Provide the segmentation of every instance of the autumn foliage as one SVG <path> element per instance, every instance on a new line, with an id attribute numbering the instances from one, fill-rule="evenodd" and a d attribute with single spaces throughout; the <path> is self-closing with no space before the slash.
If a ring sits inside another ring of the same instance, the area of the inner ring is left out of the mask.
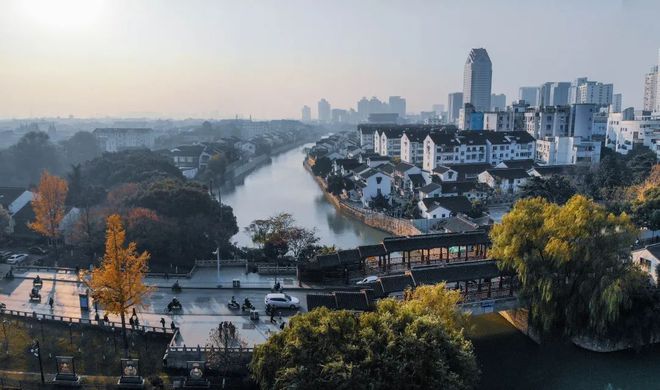
<path id="1" fill-rule="evenodd" d="M 65 205 L 68 189 L 67 181 L 57 176 L 51 175 L 45 171 L 41 177 L 39 185 L 32 201 L 32 205 L 35 215 L 35 221 L 29 224 L 29 227 L 36 232 L 50 239 L 57 239 L 60 234 L 59 226 L 65 215 Z"/>
<path id="2" fill-rule="evenodd" d="M 92 271 L 88 284 L 96 301 L 107 311 L 113 314 L 120 315 L 124 332 L 125 344 L 126 347 L 125 328 L 125 316 L 130 308 L 141 306 L 145 295 L 151 290 L 144 283 L 144 277 L 147 271 L 147 263 L 150 256 L 146 251 L 138 255 L 136 243 L 132 242 L 125 246 L 125 232 L 119 215 L 113 214 L 107 218 L 105 253 L 101 265 Z"/>

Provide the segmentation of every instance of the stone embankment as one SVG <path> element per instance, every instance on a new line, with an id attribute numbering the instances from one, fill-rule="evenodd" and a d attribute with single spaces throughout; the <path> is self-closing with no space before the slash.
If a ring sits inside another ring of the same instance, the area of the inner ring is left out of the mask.
<path id="1" fill-rule="evenodd" d="M 306 159 L 303 163 L 305 168 L 312 176 L 322 190 L 327 201 L 334 205 L 338 210 L 346 215 L 358 220 L 367 225 L 372 227 L 392 234 L 401 236 L 422 234 L 422 232 L 414 226 L 414 224 L 407 220 L 388 216 L 385 214 L 356 207 L 349 204 L 327 191 L 327 184 L 321 179 L 313 174 Z"/>

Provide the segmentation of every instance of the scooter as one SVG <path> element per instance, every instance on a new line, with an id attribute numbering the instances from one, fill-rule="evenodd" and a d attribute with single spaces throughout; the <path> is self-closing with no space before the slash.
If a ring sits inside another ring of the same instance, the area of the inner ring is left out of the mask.
<path id="1" fill-rule="evenodd" d="M 243 311 L 247 311 L 255 309 L 254 305 L 250 302 L 246 303 L 245 303 L 241 306 L 241 310 Z"/>
<path id="2" fill-rule="evenodd" d="M 236 310 L 240 309 L 240 305 L 237 301 L 233 300 L 227 303 L 228 308 L 232 310 Z"/>

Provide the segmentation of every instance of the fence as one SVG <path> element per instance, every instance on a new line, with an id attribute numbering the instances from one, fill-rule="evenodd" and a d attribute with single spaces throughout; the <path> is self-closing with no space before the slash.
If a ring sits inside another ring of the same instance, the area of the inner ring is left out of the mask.
<path id="1" fill-rule="evenodd" d="M 74 268 L 61 267 L 43 266 L 31 265 L 33 266 L 22 266 L 13 266 L 13 270 L 17 272 L 49 272 L 69 274 L 76 274 L 76 269 Z"/>
<path id="2" fill-rule="evenodd" d="M 220 266 L 246 266 L 248 259 L 220 259 Z M 210 260 L 195 260 L 195 266 L 200 267 L 216 267 L 219 260 L 212 259 Z"/>
<path id="3" fill-rule="evenodd" d="M 279 266 L 266 263 L 264 264 L 257 264 L 257 273 L 264 275 L 297 275 L 297 267 L 293 266 Z"/>
<path id="4" fill-rule="evenodd" d="M 88 326 L 96 326 L 109 329 L 121 329 L 121 323 L 112 321 L 106 322 L 101 319 L 97 320 L 84 318 L 64 316 L 14 310 L 4 309 L 0 310 L 0 314 L 23 318 L 58 322 L 62 323 L 77 324 Z M 130 326 L 130 329 L 145 333 L 149 332 L 167 334 L 174 334 L 174 330 L 166 327 L 158 327 L 143 325 Z"/>

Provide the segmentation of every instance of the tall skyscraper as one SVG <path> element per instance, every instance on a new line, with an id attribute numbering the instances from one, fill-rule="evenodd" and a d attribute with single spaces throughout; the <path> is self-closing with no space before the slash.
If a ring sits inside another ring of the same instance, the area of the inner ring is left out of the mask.
<path id="1" fill-rule="evenodd" d="M 405 99 L 400 97 L 401 96 L 390 96 L 389 99 L 389 111 L 392 113 L 397 113 L 401 119 L 404 117 L 406 113 L 406 101 Z"/>
<path id="2" fill-rule="evenodd" d="M 660 49 L 658 49 L 658 73 L 656 77 L 657 81 L 656 86 L 655 107 L 654 111 L 659 112 L 660 112 L 660 97 L 657 96 L 660 92 Z"/>
<path id="3" fill-rule="evenodd" d="M 474 106 L 476 111 L 488 111 L 490 108 L 490 104 L 492 80 L 492 63 L 486 50 L 482 48 L 476 48 L 471 50 L 464 67 L 463 103 L 469 103 Z"/>
<path id="4" fill-rule="evenodd" d="M 318 118 L 320 122 L 324 122 L 325 123 L 330 122 L 331 118 L 331 106 L 329 102 L 324 98 L 322 98 L 318 103 Z"/>
<path id="5" fill-rule="evenodd" d="M 368 119 L 370 112 L 370 107 L 369 100 L 365 97 L 363 97 L 358 101 L 357 106 L 357 112 L 359 119 L 360 122 L 365 121 Z"/>
<path id="6" fill-rule="evenodd" d="M 651 68 L 650 72 L 645 75 L 644 91 L 643 104 L 643 110 L 648 111 L 652 111 L 656 108 L 658 80 L 659 68 L 657 65 Z"/>
<path id="7" fill-rule="evenodd" d="M 539 87 L 539 98 L 537 102 L 539 106 L 550 106 L 565 105 L 569 104 L 569 99 L 571 86 L 571 82 L 546 82 Z"/>
<path id="8" fill-rule="evenodd" d="M 569 104 L 595 104 L 605 106 L 612 104 L 613 88 L 613 84 L 607 84 L 589 80 L 585 77 L 576 79 L 572 84 L 571 83 Z"/>
<path id="9" fill-rule="evenodd" d="M 301 114 L 301 118 L 303 122 L 310 122 L 311 120 L 311 109 L 309 106 L 305 105 L 302 107 Z"/>
<path id="10" fill-rule="evenodd" d="M 613 95 L 611 107 L 613 112 L 617 113 L 621 112 L 622 108 L 622 93 L 613 94 Z"/>
<path id="11" fill-rule="evenodd" d="M 490 110 L 493 111 L 498 111 L 505 110 L 506 108 L 506 95 L 502 94 L 491 94 L 491 99 Z"/>
<path id="12" fill-rule="evenodd" d="M 448 117 L 447 119 L 449 123 L 456 123 L 459 117 L 460 110 L 463 106 L 463 93 L 458 92 L 448 94 L 448 104 L 447 102 Z"/>
<path id="13" fill-rule="evenodd" d="M 531 106 L 536 106 L 538 102 L 539 92 L 539 87 L 519 87 L 519 94 L 518 99 L 524 101 Z"/>

